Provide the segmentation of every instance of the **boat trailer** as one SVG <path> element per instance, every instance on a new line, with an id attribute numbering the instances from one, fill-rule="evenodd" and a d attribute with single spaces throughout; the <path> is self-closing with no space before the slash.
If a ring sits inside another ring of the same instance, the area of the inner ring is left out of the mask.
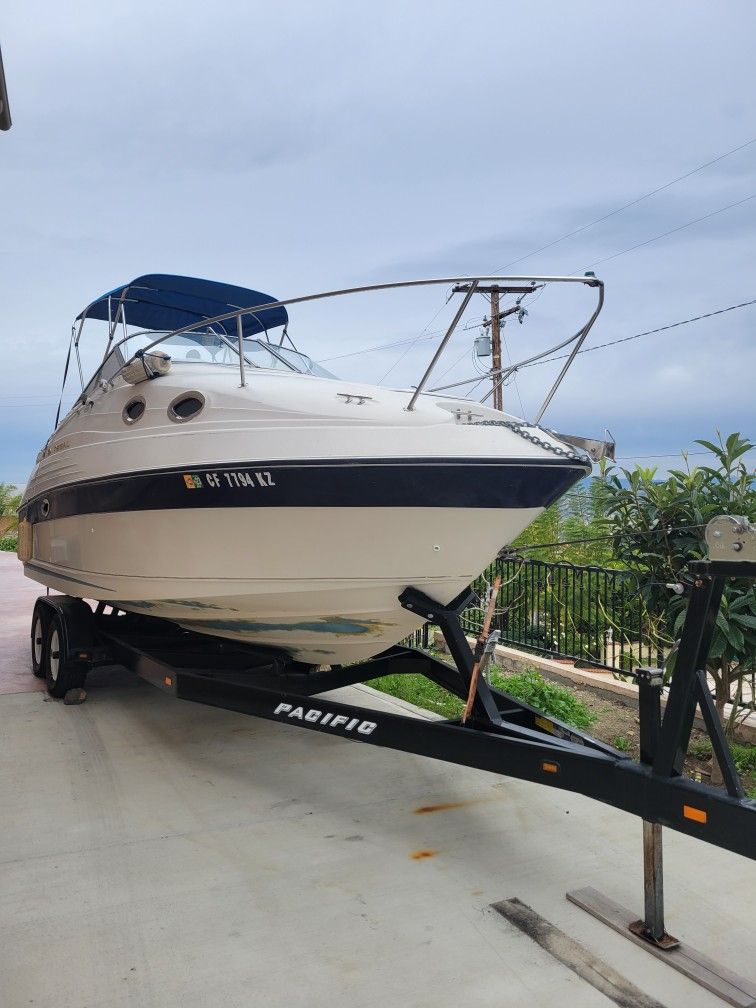
<path id="1" fill-rule="evenodd" d="M 726 579 L 756 579 L 756 531 L 746 519 L 721 518 L 709 545 L 711 559 L 689 563 L 688 607 L 664 713 L 661 704 L 663 677 L 660 669 L 640 669 L 633 673 L 639 688 L 640 761 L 489 685 L 484 676 L 476 677 L 470 718 L 466 720 L 427 720 L 334 701 L 321 694 L 388 675 L 420 674 L 462 700 L 467 700 L 481 648 L 472 651 L 459 620 L 473 595 L 468 590 L 444 606 L 410 586 L 398 599 L 404 608 L 439 627 L 454 662 L 454 667 L 423 651 L 399 645 L 358 664 L 316 671 L 280 652 L 255 648 L 187 631 L 166 620 L 120 612 L 100 603 L 94 613 L 84 601 L 64 595 L 41 596 L 36 602 L 32 624 L 32 655 L 35 674 L 46 677 L 49 691 L 58 697 L 83 686 L 87 672 L 95 666 L 120 664 L 178 698 L 343 737 L 350 740 L 416 754 L 581 794 L 643 819 L 645 911 L 643 920 L 618 922 L 626 912 L 590 889 L 568 894 L 569 898 L 735 1004 L 754 1004 L 756 994 L 745 994 L 737 984 L 723 994 L 714 964 L 689 966 L 689 956 L 676 963 L 671 957 L 683 947 L 664 930 L 662 826 L 756 860 L 756 802 L 746 797 L 707 683 L 705 664 Z M 702 715 L 725 786 L 718 788 L 682 776 L 697 705 Z"/>

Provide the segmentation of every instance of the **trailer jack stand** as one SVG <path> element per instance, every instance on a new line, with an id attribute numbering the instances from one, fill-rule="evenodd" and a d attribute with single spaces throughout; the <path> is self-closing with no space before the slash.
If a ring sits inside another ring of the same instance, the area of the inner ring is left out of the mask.
<path id="1" fill-rule="evenodd" d="M 662 950 L 667 951 L 680 945 L 679 940 L 668 934 L 664 927 L 662 825 L 643 820 L 644 890 L 644 899 L 645 919 L 631 922 L 628 928 L 632 933 Z"/>
<path id="2" fill-rule="evenodd" d="M 696 709 L 699 705 L 724 782 L 723 795 L 742 804 L 747 801 L 708 687 L 705 667 L 725 579 L 733 575 L 753 579 L 756 569 L 753 561 L 735 562 L 718 558 L 714 561 L 696 561 L 688 566 L 695 577 L 663 720 L 661 714 L 662 672 L 657 669 L 638 669 L 635 674 L 639 689 L 640 763 L 649 770 L 652 780 L 681 781 Z M 635 919 L 635 915 L 590 887 L 566 893 L 568 899 L 708 990 L 738 1008 L 756 1007 L 756 985 L 666 933 L 664 923 L 662 824 L 643 815 L 644 920 Z M 682 816 L 705 827 L 713 817 L 707 809 L 686 801 Z"/>

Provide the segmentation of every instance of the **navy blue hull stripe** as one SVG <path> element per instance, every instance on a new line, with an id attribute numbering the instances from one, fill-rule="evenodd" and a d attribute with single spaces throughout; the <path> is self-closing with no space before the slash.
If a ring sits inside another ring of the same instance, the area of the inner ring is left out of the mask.
<path id="1" fill-rule="evenodd" d="M 512 460 L 376 459 L 308 462 L 254 462 L 134 473 L 67 485 L 37 497 L 22 508 L 22 516 L 33 523 L 80 514 L 195 508 L 264 507 L 386 507 L 523 508 L 546 507 L 587 474 L 587 468 L 565 460 Z"/>
<path id="2" fill-rule="evenodd" d="M 105 586 L 93 582 L 80 579 L 64 572 L 64 570 L 58 567 L 43 567 L 31 562 L 26 562 L 24 567 L 28 570 L 46 577 L 54 576 L 58 578 L 81 586 L 98 588 L 105 590 Z"/>

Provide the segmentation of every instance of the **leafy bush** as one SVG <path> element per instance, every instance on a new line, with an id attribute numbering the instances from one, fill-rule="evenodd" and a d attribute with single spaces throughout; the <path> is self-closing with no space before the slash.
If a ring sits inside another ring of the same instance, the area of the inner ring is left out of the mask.
<path id="1" fill-rule="evenodd" d="M 665 584 L 680 582 L 690 561 L 707 555 L 704 533 L 707 522 L 715 516 L 730 514 L 756 518 L 756 478 L 743 459 L 756 446 L 735 432 L 719 442 L 697 441 L 714 456 L 715 463 L 691 468 L 679 469 L 671 469 L 666 480 L 658 480 L 654 468 L 621 469 L 618 476 L 609 468 L 604 472 L 606 521 L 618 557 L 638 574 L 642 597 L 656 623 L 656 633 L 661 644 L 677 644 L 685 616 L 688 598 L 670 593 Z M 756 669 L 756 592 L 751 582 L 732 579 L 726 584 L 707 661 L 707 670 L 715 682 L 715 698 L 720 717 L 724 718 L 724 704 L 738 698 L 738 688 Z M 676 655 L 673 649 L 668 667 L 672 669 Z M 732 732 L 735 711 L 726 726 Z"/>
<path id="2" fill-rule="evenodd" d="M 14 519 L 11 528 L 15 528 L 17 523 L 16 513 L 21 504 L 22 494 L 18 492 L 17 487 L 9 483 L 0 482 L 0 516 L 5 517 L 10 517 Z"/>
<path id="3" fill-rule="evenodd" d="M 738 770 L 742 774 L 752 776 L 756 776 L 756 746 L 742 745 L 735 743 L 731 745 L 734 761 Z"/>
<path id="4" fill-rule="evenodd" d="M 551 683 L 534 669 L 528 669 L 521 673 L 505 675 L 492 667 L 490 679 L 493 686 L 537 708 L 559 720 L 579 728 L 588 728 L 596 720 L 596 716 L 567 688 Z"/>
<path id="5" fill-rule="evenodd" d="M 756 746 L 730 742 L 730 748 L 736 768 L 741 775 L 748 776 L 756 776 Z M 690 754 L 701 760 L 711 759 L 713 751 L 712 746 L 708 738 L 690 744 Z"/>
<path id="6" fill-rule="evenodd" d="M 525 555 L 530 559 L 614 568 L 622 566 L 614 556 L 604 523 L 607 489 L 602 480 L 590 478 L 584 481 L 549 507 L 528 526 L 512 544 L 512 548 L 528 547 Z M 560 546 L 543 548 L 531 548 L 541 543 L 566 543 Z"/>
<path id="7" fill-rule="evenodd" d="M 6 535 L 4 536 L 0 536 L 0 551 L 6 551 L 15 552 L 17 548 L 17 544 L 18 540 L 16 535 Z"/>

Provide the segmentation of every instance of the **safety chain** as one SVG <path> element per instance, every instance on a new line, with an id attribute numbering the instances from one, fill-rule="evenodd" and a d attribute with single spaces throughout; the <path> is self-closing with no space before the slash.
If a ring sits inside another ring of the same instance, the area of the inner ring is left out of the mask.
<path id="1" fill-rule="evenodd" d="M 543 429 L 534 425 L 509 421 L 488 420 L 486 421 L 474 421 L 472 425 L 479 426 L 498 426 L 508 428 L 525 440 L 566 459 L 583 463 L 590 463 L 589 457 L 561 447 L 545 440 L 530 431 Z"/>

